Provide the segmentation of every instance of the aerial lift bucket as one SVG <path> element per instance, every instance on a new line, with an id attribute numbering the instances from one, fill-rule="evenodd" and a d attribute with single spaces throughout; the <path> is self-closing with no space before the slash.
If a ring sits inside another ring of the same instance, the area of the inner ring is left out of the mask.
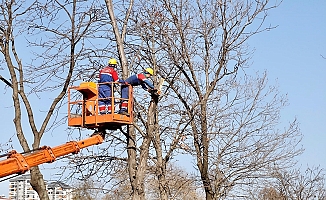
<path id="1" fill-rule="evenodd" d="M 106 83 L 103 83 L 111 86 L 112 96 L 110 97 L 111 101 L 112 112 L 108 114 L 99 114 L 98 103 L 99 101 L 104 100 L 99 98 L 98 91 L 99 84 L 92 82 L 83 82 L 78 86 L 73 86 L 69 88 L 68 93 L 68 126 L 75 127 L 79 127 L 93 129 L 105 129 L 114 130 L 119 128 L 124 125 L 131 125 L 133 122 L 133 89 L 131 85 L 128 85 L 129 89 L 129 99 L 122 99 L 115 89 L 121 87 L 121 83 L 112 82 Z M 128 115 L 123 115 L 118 113 L 117 109 L 124 100 L 128 102 Z"/>

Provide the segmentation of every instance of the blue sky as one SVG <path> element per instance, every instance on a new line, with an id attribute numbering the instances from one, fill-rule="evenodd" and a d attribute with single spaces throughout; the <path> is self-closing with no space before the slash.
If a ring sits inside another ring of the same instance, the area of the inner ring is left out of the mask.
<path id="1" fill-rule="evenodd" d="M 303 168 L 315 166 L 319 166 L 326 169 L 326 160 L 324 154 L 326 151 L 326 86 L 326 60 L 322 56 L 326 57 L 326 0 L 285 0 L 278 8 L 271 11 L 267 20 L 268 24 L 278 26 L 276 29 L 256 35 L 250 42 L 251 47 L 256 49 L 252 60 L 253 64 L 251 70 L 262 72 L 267 69 L 269 84 L 278 84 L 280 87 L 280 92 L 288 95 L 290 105 L 281 112 L 282 118 L 282 122 L 286 123 L 291 121 L 296 117 L 300 125 L 301 131 L 304 136 L 302 142 L 305 151 L 298 159 Z M 8 138 L 14 134 L 12 120 L 12 116 L 2 115 L 1 120 L 4 124 L 2 128 Z M 8 195 L 8 181 L 0 183 L 0 194 Z M 11 96 L 7 93 L 0 101 L 1 103 L 11 101 Z M 20 147 L 14 147 L 20 152 Z M 63 141 L 67 137 L 61 137 Z M 6 107 L 11 104 L 5 103 Z"/>
<path id="2" fill-rule="evenodd" d="M 267 70 L 270 83 L 276 82 L 280 87 L 280 92 L 287 94 L 290 105 L 282 111 L 282 122 L 286 123 L 292 120 L 296 117 L 299 123 L 303 137 L 302 144 L 305 149 L 303 155 L 299 157 L 299 163 L 302 167 L 313 166 L 319 166 L 326 169 L 326 159 L 323 155 L 326 150 L 326 130 L 324 125 L 326 121 L 326 34 L 326 1 L 322 0 L 299 0 L 295 1 L 287 0 L 282 3 L 280 7 L 272 11 L 267 22 L 279 26 L 275 29 L 255 36 L 249 44 L 256 49 L 253 59 L 253 70 Z"/>

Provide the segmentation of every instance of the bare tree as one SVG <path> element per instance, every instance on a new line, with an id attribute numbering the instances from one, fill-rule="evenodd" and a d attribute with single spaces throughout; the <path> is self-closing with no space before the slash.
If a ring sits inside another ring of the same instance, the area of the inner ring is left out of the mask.
<path id="1" fill-rule="evenodd" d="M 273 174 L 275 179 L 273 184 L 271 184 L 276 191 L 284 197 L 284 199 L 296 199 L 300 200 L 309 199 L 326 199 L 325 173 L 324 169 L 320 169 L 318 166 L 313 168 L 308 168 L 302 172 L 298 169 L 288 170 L 273 170 Z"/>
<path id="2" fill-rule="evenodd" d="M 184 148 L 191 153 L 195 153 L 198 168 L 207 199 L 225 198 L 236 194 L 232 192 L 260 178 L 267 176 L 266 172 L 274 165 L 284 167 L 293 166 L 292 159 L 302 151 L 296 146 L 300 141 L 300 133 L 295 120 L 285 131 L 277 130 L 280 109 L 286 105 L 286 98 L 278 94 L 277 88 L 272 87 L 267 90 L 267 81 L 265 73 L 261 78 L 251 78 L 240 72 L 244 72 L 251 54 L 246 44 L 249 38 L 262 31 L 273 28 L 263 26 L 268 10 L 278 6 L 267 1 L 217 1 L 213 3 L 209 1 L 169 1 L 139 2 L 139 10 L 143 12 L 135 14 L 135 32 L 138 32 L 142 42 L 138 48 L 142 58 L 156 69 L 160 75 L 164 77 L 169 84 L 167 92 L 167 102 L 160 101 L 164 108 L 170 108 L 171 112 L 167 114 L 158 113 L 162 117 L 155 121 L 160 121 L 161 133 L 156 126 L 152 140 L 156 151 L 157 176 L 161 183 L 161 199 L 167 199 L 164 180 L 166 163 L 182 139 Z M 163 154 L 162 146 L 168 147 Z M 166 123 L 169 119 L 173 119 L 170 123 Z"/>
<path id="3" fill-rule="evenodd" d="M 158 180 L 158 193 L 160 199 L 168 199 L 173 197 L 169 193 L 169 185 L 166 179 L 167 174 L 166 169 L 168 163 L 173 155 L 174 151 L 179 148 L 178 142 L 182 136 L 185 122 L 179 117 L 181 116 L 174 113 L 160 112 L 166 108 L 167 104 L 172 104 L 173 99 L 168 98 L 172 96 L 152 96 L 148 110 L 144 107 L 141 106 L 141 103 L 137 104 L 136 111 L 140 114 L 136 115 L 139 120 L 134 123 L 141 134 L 143 136 L 149 137 L 152 146 L 148 146 L 150 149 L 150 154 L 149 158 L 155 165 L 155 170 L 153 170 Z M 138 59 L 143 67 L 151 67 L 155 70 L 154 82 L 154 86 L 158 86 L 160 78 L 160 67 L 157 61 L 161 59 L 160 49 L 164 48 L 164 44 L 157 44 L 157 38 L 163 37 L 160 31 L 164 25 L 163 18 L 164 14 L 162 6 L 159 1 L 137 1 L 134 6 L 134 11 L 131 18 L 131 26 L 128 30 L 133 36 L 133 40 L 127 44 L 128 48 L 132 49 L 131 54 L 134 58 Z M 138 102 L 144 102 L 144 100 L 138 98 Z M 179 128 L 174 126 L 179 123 Z M 162 141 L 167 142 L 162 145 Z M 162 146 L 167 143 L 167 147 Z M 167 101 L 169 103 L 160 103 Z M 140 113 L 147 113 L 147 115 L 143 114 Z M 174 102 L 177 104 L 180 102 Z"/>
<path id="4" fill-rule="evenodd" d="M 276 190 L 272 187 L 267 187 L 269 188 L 264 188 L 259 194 L 259 198 L 258 196 L 257 200 L 259 199 L 264 200 L 285 200 L 286 198 Z"/>
<path id="5" fill-rule="evenodd" d="M 167 164 L 165 177 L 166 185 L 167 189 L 168 199 L 181 200 L 185 199 L 194 200 L 200 200 L 204 199 L 204 194 L 201 186 L 197 184 L 196 176 L 190 173 L 171 162 Z M 155 164 L 150 167 L 150 171 L 148 172 L 147 185 L 147 195 L 148 199 L 162 199 L 162 194 L 160 185 L 161 180 L 157 179 L 157 165 Z"/>
<path id="6" fill-rule="evenodd" d="M 96 200 L 101 199 L 102 193 L 103 191 L 100 184 L 97 181 L 90 178 L 89 178 L 78 182 L 78 183 L 74 185 L 73 198 L 75 200 Z"/>
<path id="7" fill-rule="evenodd" d="M 200 186 L 196 185 L 196 180 L 193 176 L 182 169 L 172 164 L 167 167 L 167 184 L 170 189 L 170 199 L 184 199 L 199 200 L 204 199 L 203 195 L 201 192 Z M 108 190 L 107 189 L 108 193 L 102 198 L 106 200 L 113 199 L 132 199 L 131 192 L 131 186 L 129 182 L 125 180 L 129 179 L 127 173 L 119 173 L 119 176 L 114 176 L 112 180 L 111 185 L 115 186 Z M 146 199 L 150 199 L 153 200 L 157 199 L 161 199 L 159 189 L 159 183 L 157 179 L 155 173 L 156 167 L 155 165 L 149 166 L 146 172 L 145 183 L 144 181 L 145 187 Z M 122 171 L 126 172 L 128 168 L 124 168 Z"/>
<path id="8" fill-rule="evenodd" d="M 248 199 L 259 200 L 263 199 L 266 200 L 274 200 L 278 199 L 285 200 L 296 199 L 300 200 L 309 199 L 325 199 L 325 194 L 326 190 L 325 183 L 325 170 L 318 167 L 308 168 L 303 171 L 297 168 L 291 169 L 283 169 L 281 170 L 277 168 L 270 170 L 270 178 L 266 179 L 261 182 L 261 188 L 257 188 L 256 190 L 251 189 L 251 196 L 248 196 Z"/>
<path id="9" fill-rule="evenodd" d="M 56 1 L 35 2 L 17 1 L 2 1 L 0 7 L 1 11 L 0 28 L 0 50 L 5 62 L 10 77 L 2 77 L 2 81 L 6 83 L 12 90 L 12 94 L 15 117 L 14 122 L 18 139 L 24 151 L 28 152 L 39 149 L 41 139 L 48 130 L 58 125 L 63 116 L 60 116 L 58 111 L 63 103 L 62 101 L 66 94 L 68 86 L 77 79 L 81 73 L 85 73 L 85 62 L 95 56 L 101 55 L 101 50 L 95 52 L 90 45 L 89 40 L 101 37 L 95 34 L 94 28 L 99 35 L 100 20 L 104 23 L 97 1 L 89 2 L 88 6 L 80 5 L 77 0 L 69 2 L 56 0 Z M 44 182 L 43 177 L 38 167 L 31 168 L 31 186 L 36 190 L 39 195 L 40 199 L 49 199 Z M 39 102 L 32 101 L 33 97 L 43 98 L 45 97 L 52 98 L 52 102 L 48 102 L 48 108 L 43 115 L 37 112 Z M 23 109 L 27 112 L 30 131 L 27 131 L 23 125 Z M 33 134 L 32 146 L 26 138 L 26 132 L 30 132 Z M 44 119 L 38 128 L 34 116 L 40 116 Z M 28 49 L 22 46 L 30 45 Z M 24 38 L 28 38 L 28 42 L 24 41 Z M 34 49 L 32 54 L 29 49 Z M 97 42 L 92 45 L 100 44 Z M 30 56 L 28 59 L 26 53 Z M 62 16 L 66 16 L 63 20 Z"/>
<path id="10" fill-rule="evenodd" d="M 24 89 L 24 82 L 23 65 L 16 50 L 15 41 L 14 29 L 21 24 L 15 24 L 15 22 L 20 20 L 19 18 L 30 9 L 30 7 L 23 9 L 25 10 L 17 9 L 22 6 L 20 1 L 17 5 L 14 1 L 7 1 L 1 3 L 1 11 L 3 17 L 1 21 L 1 39 L 0 43 L 1 49 L 1 53 L 3 54 L 8 70 L 10 74 L 10 81 L 5 81 L 12 89 L 12 94 L 15 115 L 14 122 L 17 133 L 17 136 L 22 147 L 26 151 L 30 151 L 30 148 L 23 132 L 22 119 L 21 100 L 24 104 L 29 116 L 29 120 L 31 128 L 34 132 L 34 143 L 33 148 L 36 149 L 39 147 L 39 142 L 44 130 L 40 132 L 36 130 L 33 113 L 31 109 L 31 106 Z M 31 184 L 38 193 L 41 199 L 49 199 L 46 190 L 42 174 L 40 172 L 38 167 L 34 167 L 36 168 L 31 169 Z M 49 112 L 49 116 L 54 112 L 50 110 Z M 49 122 L 46 120 L 45 124 Z"/>

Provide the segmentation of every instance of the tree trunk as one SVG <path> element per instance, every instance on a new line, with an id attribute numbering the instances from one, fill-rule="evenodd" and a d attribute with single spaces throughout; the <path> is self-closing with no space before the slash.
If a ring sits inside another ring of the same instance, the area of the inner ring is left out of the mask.
<path id="1" fill-rule="evenodd" d="M 207 106 L 207 102 L 206 102 L 202 100 L 201 109 L 201 118 L 200 120 L 201 132 L 199 133 L 195 131 L 194 132 L 194 134 L 196 134 L 194 142 L 195 142 L 196 149 L 197 159 L 197 165 L 199 169 L 201 175 L 201 179 L 204 187 L 206 198 L 206 200 L 211 200 L 215 199 L 214 196 L 214 192 L 212 188 L 209 176 L 208 169 L 208 156 L 209 140 L 207 130 L 207 111 L 206 113 Z M 198 144 L 202 144 L 200 145 L 198 147 Z M 196 127 L 192 127 L 195 128 L 194 130 L 196 129 Z"/>
<path id="2" fill-rule="evenodd" d="M 168 188 L 166 178 L 166 162 L 163 158 L 162 151 L 162 149 L 160 141 L 160 136 L 158 131 L 156 131 L 157 129 L 155 131 L 156 133 L 154 138 L 153 139 L 153 143 L 155 148 L 157 160 L 156 165 L 155 173 L 157 177 L 159 183 L 160 199 L 163 200 L 168 200 L 168 193 L 169 195 Z"/>
<path id="3" fill-rule="evenodd" d="M 156 153 L 156 155 L 157 159 L 155 172 L 159 182 L 160 199 L 163 200 L 168 200 L 168 190 L 166 178 L 166 163 L 163 157 L 161 143 L 159 128 L 158 121 L 157 112 L 158 96 L 153 95 L 149 109 L 148 116 L 148 128 L 147 132 L 151 135 L 152 140 Z"/>
<path id="4" fill-rule="evenodd" d="M 128 126 L 127 146 L 128 162 L 128 166 L 129 176 L 132 188 L 134 191 L 135 186 L 136 172 L 137 168 L 136 157 L 136 136 L 135 131 L 133 126 Z"/>
<path id="5" fill-rule="evenodd" d="M 22 80 L 18 82 L 16 73 L 15 72 L 13 65 L 9 56 L 10 54 L 8 50 L 5 56 L 6 60 L 9 67 L 8 68 L 10 72 L 11 76 L 12 82 L 13 95 L 12 95 L 15 111 L 15 116 L 14 120 L 15 128 L 17 133 L 17 137 L 22 147 L 25 152 L 30 151 L 27 141 L 23 133 L 23 129 L 21 123 L 21 110 L 19 98 L 19 83 L 21 88 L 23 87 L 21 86 Z M 45 184 L 43 177 L 38 167 L 34 167 L 30 169 L 31 175 L 31 182 L 30 182 L 33 188 L 38 194 L 41 200 L 49 200 L 49 199 Z M 40 138 L 41 137 L 34 137 L 34 140 L 35 143 L 39 144 Z M 22 74 L 22 70 L 20 70 L 20 74 Z M 35 136 L 36 133 L 34 132 L 34 136 Z"/>
<path id="6" fill-rule="evenodd" d="M 49 197 L 47 192 L 45 183 L 43 177 L 43 176 L 40 171 L 38 166 L 36 167 L 31 168 L 30 173 L 31 171 L 31 180 L 30 182 L 33 189 L 38 193 L 40 200 L 49 200 Z"/>
<path id="7" fill-rule="evenodd" d="M 136 193 L 137 183 L 137 160 L 136 162 L 137 157 L 136 146 L 136 137 L 135 128 L 132 126 L 128 126 L 127 144 L 128 164 L 129 177 L 132 189 L 132 194 L 133 200 L 140 200 L 140 198 L 137 192 Z"/>
<path id="8" fill-rule="evenodd" d="M 150 138 L 146 137 L 143 138 L 143 142 L 140 148 L 139 162 L 137 163 L 136 141 L 136 137 L 135 128 L 132 126 L 130 126 L 128 132 L 127 142 L 128 164 L 129 176 L 131 184 L 132 190 L 132 199 L 135 200 L 145 200 L 145 194 L 144 181 L 145 175 L 147 168 L 147 163 L 149 150 L 149 146 L 151 141 Z"/>
<path id="9" fill-rule="evenodd" d="M 159 183 L 160 199 L 163 200 L 168 200 L 168 188 L 166 178 L 166 165 L 161 158 L 158 158 L 157 163 L 156 175 L 157 175 Z"/>
<path id="10" fill-rule="evenodd" d="M 156 168 L 156 172 L 155 172 L 158 179 L 159 185 L 160 199 L 163 200 L 168 200 L 168 197 L 169 193 L 166 178 L 166 161 L 163 159 L 162 154 L 162 149 L 160 141 L 159 133 L 160 132 L 156 131 L 156 134 L 154 138 L 153 137 L 153 142 L 155 147 L 157 159 Z"/>

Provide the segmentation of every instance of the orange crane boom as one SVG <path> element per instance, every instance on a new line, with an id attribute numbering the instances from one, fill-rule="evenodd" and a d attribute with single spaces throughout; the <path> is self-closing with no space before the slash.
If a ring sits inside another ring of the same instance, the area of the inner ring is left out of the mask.
<path id="1" fill-rule="evenodd" d="M 39 149 L 25 155 L 18 153 L 14 150 L 10 151 L 8 154 L 7 159 L 0 161 L 1 170 L 0 171 L 0 178 L 13 174 L 22 174 L 29 170 L 32 167 L 37 166 L 44 163 L 50 163 L 54 162 L 57 158 L 71 153 L 75 154 L 79 152 L 80 149 L 88 147 L 93 145 L 97 145 L 102 143 L 104 139 L 101 134 L 96 134 L 86 139 L 78 141 L 71 141 L 61 145 L 52 148 L 47 146 L 44 146 Z"/>

